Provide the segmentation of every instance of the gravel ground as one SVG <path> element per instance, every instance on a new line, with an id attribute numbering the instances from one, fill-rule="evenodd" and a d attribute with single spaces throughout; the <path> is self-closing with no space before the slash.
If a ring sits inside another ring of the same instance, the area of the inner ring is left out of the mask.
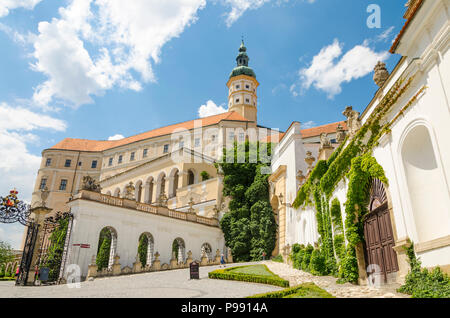
<path id="1" fill-rule="evenodd" d="M 331 276 L 315 276 L 309 273 L 298 270 L 293 268 L 287 264 L 269 261 L 263 262 L 271 271 L 284 279 L 289 280 L 291 287 L 308 282 L 312 282 L 329 293 L 338 298 L 409 298 L 408 295 L 397 293 L 395 290 L 401 286 L 398 284 L 385 285 L 379 288 L 364 286 L 353 285 L 349 283 L 343 284 L 336 284 L 337 279 Z"/>
<path id="2" fill-rule="evenodd" d="M 274 291 L 283 289 L 275 286 L 242 282 L 221 280 L 213 280 L 208 278 L 208 272 L 219 268 L 219 266 L 200 267 L 200 280 L 189 280 L 189 270 L 185 269 L 106 278 L 97 279 L 81 283 L 81 288 L 70 288 L 66 285 L 35 287 L 16 287 L 13 282 L 0 282 L 0 298 L 4 298 L 8 297 L 15 298 L 125 298 L 129 297 L 136 298 L 237 298 Z M 245 264 L 230 264 L 226 267 L 245 265 Z"/>

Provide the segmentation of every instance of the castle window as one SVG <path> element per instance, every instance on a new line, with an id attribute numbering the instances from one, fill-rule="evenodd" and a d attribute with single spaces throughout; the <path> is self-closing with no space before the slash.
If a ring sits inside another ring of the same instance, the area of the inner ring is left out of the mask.
<path id="1" fill-rule="evenodd" d="M 236 99 L 236 103 L 239 103 L 240 101 L 240 99 Z"/>
<path id="2" fill-rule="evenodd" d="M 118 164 L 121 164 L 123 161 L 123 155 L 120 155 L 118 159 Z"/>
<path id="3" fill-rule="evenodd" d="M 169 144 L 165 144 L 164 146 L 163 153 L 168 153 L 169 151 Z"/>
<path id="4" fill-rule="evenodd" d="M 216 135 L 212 135 L 211 137 L 211 141 L 214 142 L 215 142 L 216 138 Z"/>
<path id="5" fill-rule="evenodd" d="M 250 100 L 248 99 L 246 99 L 246 103 L 250 103 Z"/>
<path id="6" fill-rule="evenodd" d="M 62 179 L 60 185 L 59 190 L 61 191 L 65 191 L 67 187 L 67 181 L 66 179 Z"/>
<path id="7" fill-rule="evenodd" d="M 245 134 L 241 132 L 240 134 L 239 132 L 239 141 L 241 141 L 241 142 L 245 140 Z"/>
<path id="8" fill-rule="evenodd" d="M 80 167 L 82 166 L 82 162 L 80 160 L 78 163 L 79 168 Z"/>
<path id="9" fill-rule="evenodd" d="M 130 161 L 134 161 L 135 159 L 135 152 L 132 152 L 130 157 Z"/>
<path id="10" fill-rule="evenodd" d="M 236 89 L 240 89 L 240 85 L 236 85 Z"/>
<path id="11" fill-rule="evenodd" d="M 47 158 L 46 161 L 45 167 L 46 166 L 47 167 L 51 166 L 51 163 L 52 159 L 51 158 Z"/>
<path id="12" fill-rule="evenodd" d="M 248 85 L 246 85 L 246 89 L 250 89 L 250 86 Z"/>
<path id="13" fill-rule="evenodd" d="M 194 147 L 199 147 L 200 145 L 200 138 L 195 138 Z"/>
<path id="14" fill-rule="evenodd" d="M 97 167 L 98 161 L 97 160 L 93 160 L 91 166 L 92 169 L 96 169 Z"/>
<path id="15" fill-rule="evenodd" d="M 147 157 L 148 153 L 148 149 L 144 149 L 143 152 L 143 156 L 144 158 Z"/>
<path id="16" fill-rule="evenodd" d="M 179 143 L 179 147 L 180 149 L 184 147 L 184 142 L 182 139 Z"/>
<path id="17" fill-rule="evenodd" d="M 65 167 L 70 167 L 71 165 L 71 160 L 69 159 L 68 158 L 65 162 Z"/>
<path id="18" fill-rule="evenodd" d="M 109 158 L 108 166 L 112 166 L 113 162 L 113 158 L 111 158 L 113 157 Z"/>
<path id="19" fill-rule="evenodd" d="M 45 188 L 46 186 L 47 179 L 46 178 L 42 178 L 40 184 L 39 189 L 41 189 L 41 190 Z"/>

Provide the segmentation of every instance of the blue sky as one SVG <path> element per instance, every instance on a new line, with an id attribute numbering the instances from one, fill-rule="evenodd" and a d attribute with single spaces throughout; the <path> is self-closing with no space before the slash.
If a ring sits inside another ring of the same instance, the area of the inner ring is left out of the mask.
<path id="1" fill-rule="evenodd" d="M 205 104 L 209 115 L 218 107 L 225 107 L 227 100 L 226 83 L 233 67 L 242 35 L 245 40 L 251 65 L 260 81 L 258 120 L 261 125 L 285 130 L 293 120 L 302 122 L 306 127 L 343 120 L 342 112 L 347 104 L 362 112 L 372 98 L 377 88 L 372 79 L 372 70 L 377 60 L 384 59 L 390 72 L 401 57 L 387 53 L 393 40 L 402 27 L 405 0 L 211 0 L 130 1 L 110 0 L 12 0 L 0 5 L 0 152 L 3 159 L 0 165 L 0 195 L 4 195 L 15 186 L 23 199 L 30 200 L 42 149 L 50 147 L 65 137 L 103 139 L 117 135 L 128 136 L 173 123 L 189 120 L 198 117 L 199 108 Z M 369 28 L 367 7 L 375 3 L 381 8 L 381 28 Z M 17 247 L 20 235 L 13 235 L 10 227 L 0 226 L 0 240 L 5 240 Z"/>

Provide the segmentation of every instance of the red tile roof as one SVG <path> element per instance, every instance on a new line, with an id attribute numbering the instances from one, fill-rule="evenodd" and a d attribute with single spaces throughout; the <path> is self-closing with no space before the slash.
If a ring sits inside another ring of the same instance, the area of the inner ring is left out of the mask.
<path id="1" fill-rule="evenodd" d="M 198 127 L 196 122 L 200 122 L 200 127 L 203 127 L 217 124 L 222 121 L 233 121 L 250 122 L 239 114 L 235 112 L 227 112 L 222 114 L 216 115 L 171 125 L 159 128 L 140 134 L 119 140 L 111 141 L 100 141 L 81 139 L 66 138 L 54 146 L 49 149 L 57 150 L 68 150 L 92 152 L 98 152 L 117 147 L 152 138 L 171 134 L 178 129 L 185 129 L 190 130 Z"/>
<path id="2" fill-rule="evenodd" d="M 412 10 L 410 14 L 408 14 L 408 18 L 405 23 L 402 29 L 398 35 L 389 51 L 390 53 L 395 54 L 395 51 L 400 43 L 401 38 L 402 38 L 406 31 L 408 27 L 414 18 L 419 9 L 423 3 L 423 0 L 418 0 L 413 5 L 415 6 L 410 10 Z"/>

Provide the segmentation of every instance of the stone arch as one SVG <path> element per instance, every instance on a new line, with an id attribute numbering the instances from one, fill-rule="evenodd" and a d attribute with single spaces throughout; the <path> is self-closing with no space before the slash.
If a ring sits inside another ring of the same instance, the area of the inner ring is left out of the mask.
<path id="1" fill-rule="evenodd" d="M 103 243 L 105 239 L 110 239 L 109 250 L 108 265 L 108 269 L 111 269 L 114 262 L 114 258 L 117 253 L 117 247 L 118 237 L 117 232 L 114 228 L 110 226 L 106 226 L 100 231 L 99 236 L 99 241 L 97 255 L 98 258 Z"/>
<path id="2" fill-rule="evenodd" d="M 187 172 L 187 185 L 192 185 L 196 183 L 196 177 L 195 170 L 193 169 L 189 169 Z"/>
<path id="3" fill-rule="evenodd" d="M 184 263 L 186 259 L 185 251 L 186 249 L 185 241 L 181 238 L 179 237 L 175 239 L 174 240 L 172 244 L 172 253 L 175 253 L 175 258 L 176 258 L 178 263 Z"/>
<path id="4" fill-rule="evenodd" d="M 139 237 L 138 254 L 139 252 L 139 248 L 141 245 L 141 239 L 144 238 L 144 242 L 145 246 L 144 245 L 145 251 L 145 263 L 143 263 L 141 257 L 140 259 L 143 267 L 147 266 L 151 267 L 153 263 L 154 247 L 154 239 L 152 234 L 148 232 L 144 232 L 146 233 L 142 233 Z"/>
<path id="5" fill-rule="evenodd" d="M 147 178 L 145 185 L 145 189 L 146 189 L 145 193 L 145 197 L 144 202 L 147 203 L 152 203 L 153 198 L 154 186 L 154 178 L 151 176 Z"/>
<path id="6" fill-rule="evenodd" d="M 111 191 L 107 191 L 106 194 L 106 195 L 111 196 Z"/>
<path id="7" fill-rule="evenodd" d="M 157 194 L 156 198 L 158 199 L 161 195 L 165 193 L 166 189 L 166 176 L 165 172 L 161 172 L 158 177 L 157 182 Z"/>
<path id="8" fill-rule="evenodd" d="M 142 180 L 138 180 L 135 185 L 135 198 L 137 202 L 142 202 L 143 194 L 143 184 Z"/>
<path id="9" fill-rule="evenodd" d="M 448 210 L 450 204 L 447 183 L 444 176 L 445 176 L 439 156 L 439 151 L 435 145 L 435 140 L 431 130 L 426 122 L 421 121 L 417 121 L 410 126 L 405 132 L 400 144 L 399 148 L 407 190 L 416 235 L 418 242 L 425 242 L 445 236 L 450 226 L 450 216 Z"/>
<path id="10" fill-rule="evenodd" d="M 178 188 L 179 182 L 179 169 L 177 168 L 173 168 L 169 175 L 169 193 L 168 197 L 171 198 L 175 197 L 176 196 L 176 192 Z"/>
<path id="11" fill-rule="evenodd" d="M 208 243 L 203 243 L 201 247 L 201 254 L 202 258 L 204 253 L 208 259 L 209 260 L 213 260 L 213 253 L 211 245 Z"/>
<path id="12" fill-rule="evenodd" d="M 116 188 L 114 192 L 114 197 L 120 197 L 121 192 L 120 188 Z"/>

